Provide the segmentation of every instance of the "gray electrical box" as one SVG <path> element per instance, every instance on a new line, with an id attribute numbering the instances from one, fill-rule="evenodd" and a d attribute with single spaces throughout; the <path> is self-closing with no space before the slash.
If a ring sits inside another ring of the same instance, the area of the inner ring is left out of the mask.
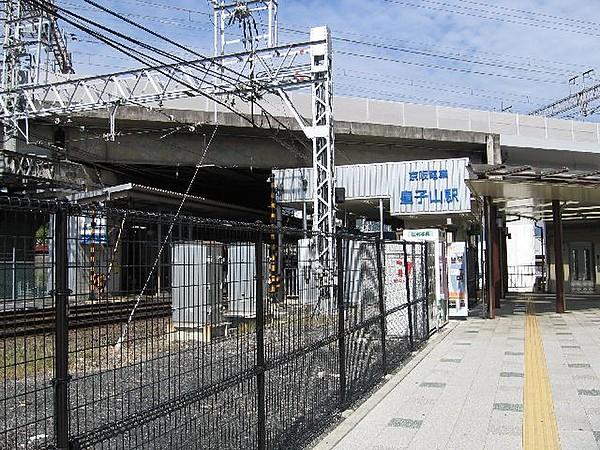
<path id="1" fill-rule="evenodd" d="M 298 280 L 298 301 L 301 306 L 316 305 L 319 299 L 318 284 L 318 270 L 319 262 L 316 256 L 316 243 L 313 239 L 307 238 L 298 240 L 298 270 L 297 274 Z"/>
<path id="2" fill-rule="evenodd" d="M 256 249 L 254 243 L 235 243 L 227 245 L 227 289 L 228 307 L 225 314 L 229 317 L 246 318 L 254 318 L 256 314 Z M 262 271 L 263 299 L 267 300 L 267 290 L 269 274 L 268 269 L 268 246 L 263 246 Z"/>
<path id="3" fill-rule="evenodd" d="M 223 266 L 223 247 L 222 243 L 197 241 L 193 242 L 175 243 L 172 248 L 172 287 L 173 323 L 176 328 L 197 328 L 209 325 L 218 325 L 222 322 L 221 304 L 222 300 Z"/>

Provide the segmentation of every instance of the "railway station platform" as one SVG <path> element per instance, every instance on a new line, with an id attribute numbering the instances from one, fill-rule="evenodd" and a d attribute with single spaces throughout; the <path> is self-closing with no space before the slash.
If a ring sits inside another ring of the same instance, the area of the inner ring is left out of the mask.
<path id="1" fill-rule="evenodd" d="M 503 301 L 494 321 L 471 317 L 464 321 L 453 321 L 436 336 L 367 400 L 353 411 L 347 411 L 343 420 L 315 446 L 315 450 L 390 449 L 595 449 L 600 447 L 600 296 L 566 297 L 567 312 L 559 315 L 554 312 L 554 295 L 514 295 Z"/>

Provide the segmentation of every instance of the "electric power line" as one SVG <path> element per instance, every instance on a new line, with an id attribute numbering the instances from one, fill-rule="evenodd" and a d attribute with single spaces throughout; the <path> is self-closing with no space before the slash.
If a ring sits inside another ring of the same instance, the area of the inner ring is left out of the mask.
<path id="1" fill-rule="evenodd" d="M 433 0 L 421 0 L 421 3 L 415 3 L 407 1 L 393 0 L 380 0 L 387 3 L 416 8 L 438 11 L 442 11 L 448 13 L 461 15 L 519 25 L 523 25 L 543 29 L 580 34 L 598 37 L 600 34 L 597 30 L 589 29 L 582 29 L 571 25 L 539 19 L 531 18 L 525 18 L 513 15 L 469 7 L 463 7 Z"/>

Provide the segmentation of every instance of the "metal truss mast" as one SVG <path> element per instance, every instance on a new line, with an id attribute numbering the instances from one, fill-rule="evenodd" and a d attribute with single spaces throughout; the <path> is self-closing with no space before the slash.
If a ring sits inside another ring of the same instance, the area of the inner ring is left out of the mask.
<path id="1" fill-rule="evenodd" d="M 55 4 L 50 0 L 43 0 L 46 9 L 36 6 L 25 0 L 4 0 L 4 31 L 3 54 L 2 85 L 4 90 L 24 85 L 36 85 L 47 81 L 49 73 L 72 73 L 71 56 L 66 47 L 66 42 L 57 25 L 56 19 L 52 12 Z"/>
<path id="2" fill-rule="evenodd" d="M 167 64 L 97 76 L 45 82 L 38 77 L 16 80 L 23 57 L 12 49 L 22 46 L 23 37 L 18 26 L 14 31 L 13 19 L 23 16 L 25 2 L 10 0 L 5 24 L 7 36 L 16 36 L 15 41 L 5 40 L 4 53 L 6 73 L 0 95 L 0 117 L 6 128 L 19 131 L 28 142 L 29 136 L 29 120 L 107 109 L 111 117 L 111 133 L 114 137 L 114 114 L 119 105 L 161 105 L 166 101 L 182 98 L 205 97 L 231 109 L 231 100 L 235 98 L 251 104 L 258 103 L 265 95 L 274 94 L 281 97 L 313 145 L 313 187 L 314 197 L 313 230 L 319 232 L 316 258 L 324 272 L 333 276 L 334 260 L 335 204 L 334 200 L 335 170 L 333 115 L 332 61 L 330 33 L 327 27 L 312 28 L 309 42 L 278 44 L 277 27 L 277 0 L 230 3 L 214 1 L 216 24 L 215 56 L 177 63 Z M 312 116 L 309 123 L 303 118 L 288 95 L 289 90 L 309 86 L 312 90 Z M 51 47 L 62 72 L 71 72 L 71 60 L 56 36 Z M 269 19 L 266 33 L 259 34 L 252 23 L 251 13 L 254 9 L 267 12 Z M 246 30 L 243 39 L 227 41 L 224 32 L 226 20 Z M 50 29 L 57 30 L 51 14 L 38 12 L 39 21 L 47 21 Z M 241 44 L 242 51 L 225 54 L 225 44 Z M 266 47 L 258 49 L 260 41 L 266 43 Z"/>
<path id="3" fill-rule="evenodd" d="M 596 108 L 590 108 L 589 105 L 594 101 L 600 100 L 600 84 L 596 84 L 596 85 L 586 88 L 576 93 L 530 113 L 530 115 L 537 115 L 549 117 L 552 117 L 578 110 L 580 110 L 582 116 L 585 117 L 593 113 Z"/>
<path id="4" fill-rule="evenodd" d="M 312 89 L 312 126 L 311 135 L 313 146 L 313 230 L 319 232 L 317 246 L 318 258 L 325 266 L 331 266 L 334 256 L 333 240 L 332 235 L 335 231 L 335 164 L 333 114 L 333 90 L 331 72 L 332 58 L 330 46 L 330 37 L 328 28 L 311 29 L 311 40 L 321 40 L 323 44 L 315 45 L 312 50 L 311 73 L 313 78 Z"/>
<path id="5" fill-rule="evenodd" d="M 579 85 L 580 89 L 576 92 L 572 93 L 568 96 L 537 109 L 531 112 L 530 115 L 538 115 L 548 117 L 560 116 L 566 114 L 573 114 L 579 112 L 579 116 L 586 117 L 593 114 L 600 109 L 598 102 L 600 99 L 600 84 L 596 81 L 590 86 L 586 86 L 587 82 L 595 80 L 594 71 L 595 70 L 591 69 L 579 75 L 572 77 L 569 81 L 570 86 Z"/>

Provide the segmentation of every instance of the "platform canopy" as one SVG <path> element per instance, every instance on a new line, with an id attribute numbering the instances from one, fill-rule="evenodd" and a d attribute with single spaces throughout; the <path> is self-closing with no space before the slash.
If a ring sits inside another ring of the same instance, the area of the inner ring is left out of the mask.
<path id="1" fill-rule="evenodd" d="M 571 170 L 567 168 L 555 169 L 541 169 L 528 166 L 484 165 L 470 165 L 470 177 L 465 181 L 472 191 L 473 195 L 491 197 L 501 212 L 506 214 L 532 218 L 539 220 L 552 220 L 552 200 L 558 200 L 563 203 L 562 214 L 563 220 L 600 220 L 600 170 L 592 171 Z"/>
<path id="2" fill-rule="evenodd" d="M 175 212 L 181 204 L 184 194 L 167 190 L 130 183 L 70 195 L 69 200 L 84 204 L 99 202 L 114 206 L 125 206 L 142 210 L 161 210 L 167 212 Z M 193 195 L 187 195 L 182 212 L 212 218 L 221 218 L 233 220 L 259 220 L 265 217 L 265 212 L 237 205 L 216 201 Z"/>

